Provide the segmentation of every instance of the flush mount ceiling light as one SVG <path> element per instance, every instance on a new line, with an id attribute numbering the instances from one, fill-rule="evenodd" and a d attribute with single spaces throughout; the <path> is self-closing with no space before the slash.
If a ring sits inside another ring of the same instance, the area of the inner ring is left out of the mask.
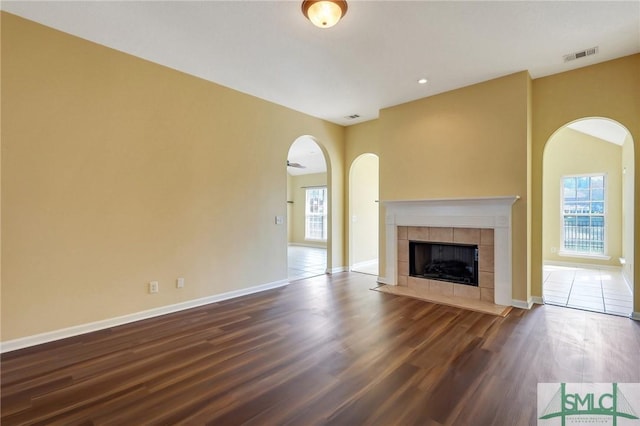
<path id="1" fill-rule="evenodd" d="M 420 84 L 426 84 L 428 82 L 427 78 L 421 78 L 416 81 Z"/>
<path id="2" fill-rule="evenodd" d="M 329 28 L 333 26 L 346 14 L 348 6 L 346 1 L 334 0 L 304 0 L 302 3 L 302 11 L 305 17 L 311 21 L 316 26 L 320 28 Z"/>

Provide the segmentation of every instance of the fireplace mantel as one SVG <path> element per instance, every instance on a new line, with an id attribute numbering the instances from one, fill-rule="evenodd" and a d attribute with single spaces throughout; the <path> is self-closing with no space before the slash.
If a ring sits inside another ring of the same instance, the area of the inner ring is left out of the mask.
<path id="1" fill-rule="evenodd" d="M 386 273 L 378 279 L 382 284 L 397 285 L 397 226 L 404 226 L 446 227 L 459 228 L 485 228 L 494 230 L 494 270 L 495 275 L 494 298 L 496 304 L 508 306 L 513 305 L 512 298 L 512 248 L 511 227 L 512 205 L 521 197 L 513 196 L 410 200 L 388 200 L 382 201 L 386 211 L 385 219 L 386 229 Z"/>

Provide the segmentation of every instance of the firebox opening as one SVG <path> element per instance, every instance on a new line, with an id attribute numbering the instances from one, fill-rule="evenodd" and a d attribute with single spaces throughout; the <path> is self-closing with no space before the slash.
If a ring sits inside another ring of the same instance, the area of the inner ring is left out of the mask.
<path id="1" fill-rule="evenodd" d="M 478 246 L 467 244 L 441 243 L 409 241 L 410 276 L 421 278 L 444 281 L 474 286 L 478 286 Z"/>

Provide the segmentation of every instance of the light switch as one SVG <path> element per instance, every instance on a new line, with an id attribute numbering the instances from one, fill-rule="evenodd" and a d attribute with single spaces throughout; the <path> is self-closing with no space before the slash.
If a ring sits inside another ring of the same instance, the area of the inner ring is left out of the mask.
<path id="1" fill-rule="evenodd" d="M 275 219 L 275 224 L 278 225 L 282 225 L 284 222 L 284 216 L 276 216 Z"/>

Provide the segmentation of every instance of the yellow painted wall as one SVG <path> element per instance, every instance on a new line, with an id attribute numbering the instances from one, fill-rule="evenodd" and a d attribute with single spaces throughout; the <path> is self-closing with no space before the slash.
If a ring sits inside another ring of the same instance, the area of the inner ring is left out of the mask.
<path id="1" fill-rule="evenodd" d="M 291 176 L 291 190 L 292 198 L 290 199 L 293 203 L 291 208 L 292 212 L 289 218 L 292 227 L 289 242 L 293 244 L 305 245 L 321 247 L 326 247 L 328 244 L 318 241 L 310 241 L 305 239 L 305 220 L 306 192 L 305 187 L 314 186 L 322 186 L 327 184 L 327 177 L 326 173 L 311 174 L 295 176 Z"/>
<path id="2" fill-rule="evenodd" d="M 293 233 L 293 189 L 292 176 L 287 173 L 287 210 L 286 214 L 287 234 L 287 239 L 288 243 L 292 243 Z"/>
<path id="3" fill-rule="evenodd" d="M 351 170 L 354 162 L 359 156 L 368 153 L 374 154 L 379 156 L 380 144 L 380 132 L 379 119 L 373 120 L 350 126 L 345 129 L 345 162 L 347 170 Z M 350 218 L 352 214 L 349 200 L 351 195 L 349 185 L 346 185 L 345 192 L 345 205 L 347 208 L 344 213 L 345 221 L 345 248 L 346 259 L 351 259 L 352 257 L 349 246 L 351 243 L 350 239 L 352 234 L 351 223 Z M 379 237 L 384 234 L 384 220 L 380 219 L 378 233 Z M 384 218 L 380 214 L 378 210 L 379 218 Z"/>
<path id="4" fill-rule="evenodd" d="M 532 225 L 532 182 L 533 176 L 531 160 L 532 159 L 533 143 L 532 133 L 533 123 L 533 81 L 529 77 L 527 84 L 527 168 L 526 172 L 527 188 L 527 200 L 529 200 L 526 206 L 526 244 L 527 261 L 526 265 L 527 287 L 526 293 L 528 298 L 532 297 L 531 287 L 531 273 L 533 266 L 531 259 Z M 532 302 L 540 303 L 542 300 L 535 300 L 532 298 Z"/>
<path id="5" fill-rule="evenodd" d="M 322 122 L 318 119 L 317 122 L 322 123 L 329 129 L 335 129 L 339 134 L 340 143 L 329 143 L 325 145 L 322 140 L 315 139 L 323 151 L 323 154 L 327 163 L 327 185 L 329 193 L 329 205 L 330 213 L 328 219 L 328 229 L 329 237 L 327 241 L 327 269 L 329 273 L 345 271 L 347 268 L 346 256 L 344 247 L 345 243 L 344 237 L 345 233 L 344 212 L 346 208 L 344 203 L 345 195 L 345 183 L 344 140 L 344 127 L 340 127 L 327 122 Z"/>
<path id="6" fill-rule="evenodd" d="M 328 267 L 343 267 L 344 128 L 42 26 L 2 12 L 2 40 L 2 337 L 4 341 L 286 279 L 287 226 L 275 225 L 274 216 L 286 214 L 286 174 L 284 164 L 290 144 L 301 135 L 313 135 L 329 158 L 329 185 L 333 187 L 331 237 Z M 158 279 L 161 293 L 148 295 L 147 282 Z M 176 277 L 186 278 L 186 288 L 175 289 Z"/>
<path id="7" fill-rule="evenodd" d="M 603 117 L 615 120 L 625 126 L 630 132 L 634 142 L 635 165 L 640 161 L 640 150 L 637 145 L 640 138 L 640 54 L 626 57 L 534 80 L 533 85 L 533 111 L 532 196 L 532 216 L 531 265 L 532 295 L 541 296 L 542 286 L 542 175 L 543 153 L 546 143 L 554 132 L 566 124 L 578 119 L 588 117 Z M 637 267 L 634 271 L 635 295 L 634 312 L 640 312 L 640 274 Z M 634 213 L 636 225 L 640 208 L 640 197 L 636 197 Z M 635 173 L 635 191 L 640 187 L 640 173 Z M 640 233 L 634 232 L 635 247 L 640 247 Z M 636 249 L 633 261 L 637 265 L 640 251 Z"/>
<path id="8" fill-rule="evenodd" d="M 523 197 L 513 205 L 513 298 L 522 301 L 528 300 L 527 269 L 527 165 L 529 76 L 526 71 L 383 110 L 380 115 L 380 199 L 387 200 L 474 197 L 519 195 Z M 385 270 L 383 252 L 381 258 L 381 274 Z M 381 251 L 384 252 L 384 233 L 381 233 Z"/>
<path id="9" fill-rule="evenodd" d="M 380 119 L 373 120 L 350 126 L 345 129 L 345 136 L 346 140 L 345 147 L 345 163 L 350 167 L 355 160 L 361 155 L 367 153 L 375 154 L 379 156 L 380 150 Z"/>
<path id="10" fill-rule="evenodd" d="M 622 147 L 565 127 L 554 134 L 551 140 L 547 145 L 544 156 L 543 175 L 543 248 L 545 261 L 567 262 L 596 265 L 620 266 L 619 259 L 622 255 Z M 612 258 L 608 260 L 589 259 L 584 257 L 561 256 L 559 253 L 562 246 L 561 197 L 562 177 L 571 175 L 601 173 L 605 174 L 606 220 L 606 254 Z"/>
<path id="11" fill-rule="evenodd" d="M 640 226 L 640 224 L 634 223 L 635 214 L 634 207 L 634 201 L 636 192 L 634 182 L 635 171 L 634 156 L 634 150 L 640 147 L 635 148 L 630 134 L 628 134 L 622 147 L 622 165 L 623 169 L 622 184 L 623 195 L 622 208 L 623 235 L 622 242 L 622 254 L 626 262 L 623 266 L 623 271 L 628 283 L 633 282 L 634 270 L 634 238 L 636 226 Z"/>

